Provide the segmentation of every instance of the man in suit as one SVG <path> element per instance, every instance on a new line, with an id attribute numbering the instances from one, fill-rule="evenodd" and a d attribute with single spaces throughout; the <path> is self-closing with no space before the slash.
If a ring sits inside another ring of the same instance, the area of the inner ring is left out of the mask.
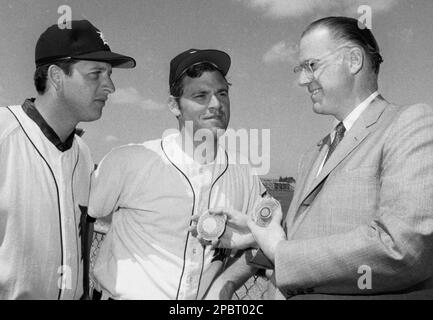
<path id="1" fill-rule="evenodd" d="M 273 221 L 266 227 L 262 227 L 249 220 L 248 225 L 262 251 L 274 265 L 271 281 L 275 290 L 268 290 L 268 298 L 409 298 L 433 298 L 433 108 L 427 105 L 398 106 L 388 102 L 379 94 L 377 80 L 382 59 L 377 43 L 369 28 L 359 28 L 357 20 L 344 17 L 329 17 L 314 22 L 305 30 L 300 41 L 300 65 L 294 69 L 299 75 L 299 84 L 309 90 L 315 113 L 335 116 L 335 127 L 329 134 L 301 158 L 295 194 L 286 217 L 281 221 L 282 212 L 276 212 Z M 240 270 L 253 272 L 254 268 L 238 267 L 225 275 L 224 281 L 231 283 L 234 290 L 244 278 Z"/>

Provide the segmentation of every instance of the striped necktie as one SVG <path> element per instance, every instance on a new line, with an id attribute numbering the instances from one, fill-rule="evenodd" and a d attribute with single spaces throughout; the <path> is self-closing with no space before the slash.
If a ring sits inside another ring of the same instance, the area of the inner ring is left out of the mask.
<path id="1" fill-rule="evenodd" d="M 325 162 L 323 163 L 326 163 L 329 158 L 336 148 L 337 146 L 343 138 L 345 133 L 346 129 L 344 126 L 343 122 L 340 122 L 336 127 L 336 133 L 334 138 L 328 150 L 328 151 Z"/>

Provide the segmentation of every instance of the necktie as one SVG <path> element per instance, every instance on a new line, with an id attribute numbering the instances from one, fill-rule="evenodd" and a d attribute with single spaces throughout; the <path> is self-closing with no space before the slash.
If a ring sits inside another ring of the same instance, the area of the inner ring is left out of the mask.
<path id="1" fill-rule="evenodd" d="M 336 127 L 336 133 L 334 138 L 328 150 L 328 151 L 325 162 L 326 163 L 329 158 L 336 148 L 337 146 L 343 138 L 345 133 L 346 129 L 344 126 L 343 122 L 340 122 Z"/>

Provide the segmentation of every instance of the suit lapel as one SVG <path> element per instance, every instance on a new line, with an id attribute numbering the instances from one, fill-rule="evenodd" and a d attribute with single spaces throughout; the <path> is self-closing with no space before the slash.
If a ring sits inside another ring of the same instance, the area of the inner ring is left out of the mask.
<path id="1" fill-rule="evenodd" d="M 380 117 L 388 103 L 379 95 L 362 114 L 340 143 L 322 169 L 321 173 L 313 180 L 311 184 L 307 186 L 302 194 L 297 208 L 309 198 L 311 194 L 317 195 L 315 191 L 326 179 L 333 170 L 371 133 L 374 129 L 374 125 Z M 317 170 L 312 174 L 314 175 L 317 173 L 318 167 Z M 313 199 L 306 202 L 310 203 Z M 311 172 L 309 174 L 311 177 Z"/>
<path id="2" fill-rule="evenodd" d="M 320 159 L 323 159 L 323 154 L 326 153 L 327 147 L 326 141 L 330 138 L 327 136 L 318 143 L 315 147 L 310 150 L 305 154 L 303 158 L 305 165 L 303 165 L 299 173 L 298 181 L 296 183 L 295 193 L 292 202 L 284 219 L 284 227 L 287 232 L 287 226 L 292 226 L 301 203 L 302 197 L 305 192 L 314 179 L 316 173 L 320 164 Z"/>
<path id="3" fill-rule="evenodd" d="M 296 200 L 296 208 L 298 209 L 302 202 L 301 202 L 305 197 L 306 193 L 310 190 L 313 183 L 316 178 L 317 173 L 320 166 L 328 149 L 330 137 L 330 134 L 324 138 L 317 144 L 317 148 L 312 154 L 309 158 L 310 159 L 309 164 L 302 173 L 305 177 L 297 199 Z"/>

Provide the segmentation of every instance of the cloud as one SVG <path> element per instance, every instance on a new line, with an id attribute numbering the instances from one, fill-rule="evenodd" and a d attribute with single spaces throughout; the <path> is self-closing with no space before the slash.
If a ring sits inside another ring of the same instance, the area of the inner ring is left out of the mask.
<path id="1" fill-rule="evenodd" d="M 358 14 L 358 8 L 362 5 L 367 5 L 371 7 L 373 15 L 378 12 L 387 11 L 389 10 L 401 0 L 233 0 L 235 1 L 244 3 L 247 6 L 256 10 L 263 11 L 265 15 L 273 18 L 296 17 L 300 17 L 308 15 L 327 14 L 339 14 L 354 15 Z"/>
<path id="2" fill-rule="evenodd" d="M 115 104 L 123 104 L 134 105 L 139 107 L 145 110 L 161 110 L 165 108 L 165 105 L 154 101 L 151 99 L 145 99 L 136 89 L 132 87 L 122 88 L 116 90 L 114 94 L 110 96 L 109 101 Z"/>
<path id="3" fill-rule="evenodd" d="M 297 60 L 297 56 L 299 51 L 299 47 L 297 44 L 291 43 L 284 41 L 280 41 L 273 46 L 264 54 L 263 59 L 264 63 L 268 64 L 278 62 L 288 62 L 294 64 Z"/>
<path id="4" fill-rule="evenodd" d="M 121 139 L 116 136 L 111 135 L 107 135 L 105 138 L 105 141 L 109 143 L 114 143 L 120 141 L 120 140 Z"/>

